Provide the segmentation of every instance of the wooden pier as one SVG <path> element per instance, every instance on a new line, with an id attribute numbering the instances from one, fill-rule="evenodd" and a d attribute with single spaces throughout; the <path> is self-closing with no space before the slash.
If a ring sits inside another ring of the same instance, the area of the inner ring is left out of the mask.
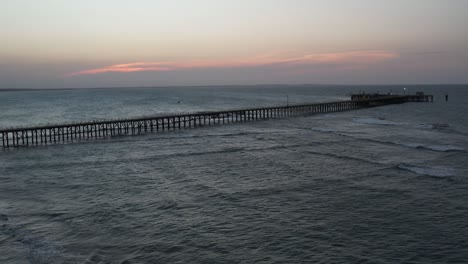
<path id="1" fill-rule="evenodd" d="M 317 114 L 345 111 L 408 102 L 432 102 L 434 98 L 430 95 L 419 94 L 413 95 L 405 95 L 357 94 L 351 96 L 351 100 L 322 103 L 269 107 L 238 109 L 232 110 L 174 114 L 128 119 L 94 121 L 78 123 L 62 124 L 5 129 L 0 130 L 3 148 L 54 144 L 127 135 L 134 135 L 146 133 L 155 133 L 174 130 L 243 122 Z"/>

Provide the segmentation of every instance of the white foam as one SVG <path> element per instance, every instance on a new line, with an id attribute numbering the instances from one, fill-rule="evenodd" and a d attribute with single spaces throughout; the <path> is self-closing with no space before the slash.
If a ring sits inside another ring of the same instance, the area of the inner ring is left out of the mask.
<path id="1" fill-rule="evenodd" d="M 455 172 L 454 169 L 440 166 L 434 167 L 413 166 L 409 165 L 399 165 L 398 168 L 416 173 L 416 174 L 421 175 L 436 177 L 448 177 L 455 176 Z"/>

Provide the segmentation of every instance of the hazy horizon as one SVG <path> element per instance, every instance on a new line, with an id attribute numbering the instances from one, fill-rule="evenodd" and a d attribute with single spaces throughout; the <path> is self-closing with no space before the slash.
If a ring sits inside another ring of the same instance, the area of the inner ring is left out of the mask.
<path id="1" fill-rule="evenodd" d="M 468 34 L 464 28 L 468 1 L 416 0 L 412 1 L 354 0 L 349 1 L 261 0 L 220 1 L 208 0 L 152 1 L 144 0 L 132 1 L 116 0 L 66 2 L 55 0 L 38 1 L 21 0 L 0 3 L 0 32 L 5 38 L 0 54 L 0 89 L 25 88 L 73 88 L 242 85 L 285 85 L 308 84 L 331 85 L 375 85 L 468 84 Z"/>
<path id="2" fill-rule="evenodd" d="M 307 86 L 320 88 L 325 86 L 336 87 L 357 87 L 361 86 L 365 88 L 366 87 L 401 87 L 405 86 L 409 87 L 420 86 L 428 87 L 441 86 L 468 86 L 468 83 L 458 83 L 425 84 L 421 83 L 417 84 L 331 84 L 333 83 L 327 84 L 273 84 L 255 84 L 237 85 L 233 84 L 193 85 L 173 85 L 159 86 L 155 85 L 141 86 L 123 86 L 81 87 L 67 87 L 45 88 L 0 88 L 0 91 L 17 91 L 44 90 L 64 90 L 87 89 L 120 89 L 143 88 L 192 88 L 190 87 L 197 88 L 232 87 L 275 87 L 294 87 Z"/>

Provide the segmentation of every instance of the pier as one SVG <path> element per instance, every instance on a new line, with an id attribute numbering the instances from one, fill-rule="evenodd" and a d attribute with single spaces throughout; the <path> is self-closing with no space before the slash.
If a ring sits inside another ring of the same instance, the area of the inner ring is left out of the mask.
<path id="1" fill-rule="evenodd" d="M 418 92 L 414 95 L 404 95 L 399 97 L 404 97 L 404 102 L 433 102 L 433 95 L 426 95 L 422 92 Z M 391 94 L 381 94 L 377 93 L 373 94 L 361 93 L 363 94 L 352 94 L 351 96 L 351 100 L 365 100 L 380 99 L 391 98 L 395 96 Z"/>
<path id="2" fill-rule="evenodd" d="M 128 135 L 136 135 L 146 133 L 156 133 L 175 130 L 226 124 L 300 116 L 345 111 L 409 102 L 433 102 L 433 96 L 420 93 L 413 95 L 352 94 L 350 100 L 320 103 L 240 109 L 164 115 L 128 119 L 106 120 L 64 124 L 25 127 L 0 130 L 3 148 L 44 145 L 71 142 Z"/>

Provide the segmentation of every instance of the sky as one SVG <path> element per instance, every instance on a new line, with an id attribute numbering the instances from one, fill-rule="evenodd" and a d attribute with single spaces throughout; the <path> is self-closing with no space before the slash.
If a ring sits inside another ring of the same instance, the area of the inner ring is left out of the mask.
<path id="1" fill-rule="evenodd" d="M 0 0 L 0 88 L 65 88 L 168 86 L 231 85 L 284 84 L 460 84 L 468 82 L 468 0 L 192 0 Z"/>

